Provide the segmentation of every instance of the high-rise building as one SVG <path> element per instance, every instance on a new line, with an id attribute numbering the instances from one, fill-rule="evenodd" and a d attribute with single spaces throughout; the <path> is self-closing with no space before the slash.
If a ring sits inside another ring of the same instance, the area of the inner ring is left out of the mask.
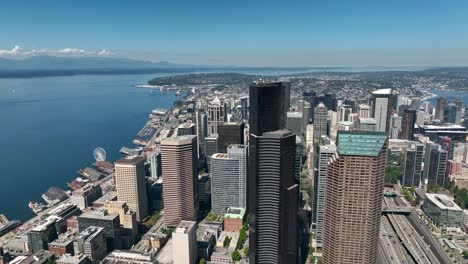
<path id="1" fill-rule="evenodd" d="M 150 177 L 154 180 L 155 180 L 162 176 L 161 161 L 161 156 L 159 152 L 153 152 L 155 153 L 151 153 L 147 158 L 147 160 L 150 166 Z"/>
<path id="2" fill-rule="evenodd" d="M 58 231 L 56 226 L 56 222 L 61 218 L 54 216 L 49 216 L 47 219 L 41 222 L 27 233 L 28 238 L 28 242 L 31 248 L 30 249 L 33 253 L 38 251 L 43 250 L 48 248 L 48 243 L 53 241 L 58 238 Z"/>
<path id="3" fill-rule="evenodd" d="M 405 110 L 403 114 L 402 120 L 401 133 L 401 139 L 412 140 L 414 139 L 414 128 L 416 120 L 416 111 L 414 110 Z"/>
<path id="4" fill-rule="evenodd" d="M 217 151 L 219 153 L 226 153 L 228 146 L 232 144 L 244 144 L 244 123 L 234 122 L 230 123 L 225 123 L 219 124 L 218 128 Z"/>
<path id="5" fill-rule="evenodd" d="M 208 171 L 209 171 L 210 165 L 210 161 L 211 157 L 214 153 L 218 153 L 218 138 L 219 138 L 218 134 L 212 134 L 205 138 L 205 153 Z"/>
<path id="6" fill-rule="evenodd" d="M 129 248 L 135 243 L 137 236 L 138 229 L 136 217 L 136 213 L 133 211 L 131 211 L 126 203 L 121 201 L 106 201 L 105 206 L 106 210 L 111 214 L 119 214 L 119 218 L 122 229 L 121 236 L 124 243 L 124 248 Z"/>
<path id="7" fill-rule="evenodd" d="M 286 118 L 286 113 L 287 109 L 285 104 L 286 100 L 285 98 L 287 93 L 285 86 L 282 82 L 275 82 L 271 83 L 259 81 L 251 85 L 249 89 L 250 97 L 250 133 L 256 135 L 261 135 L 265 132 L 272 131 L 285 128 Z"/>
<path id="8" fill-rule="evenodd" d="M 299 112 L 287 112 L 286 127 L 293 132 L 298 136 L 302 137 L 303 131 L 303 122 L 304 124 L 303 117 L 303 113 Z"/>
<path id="9" fill-rule="evenodd" d="M 207 126 L 208 130 L 207 134 L 209 135 L 218 133 L 218 125 L 221 123 L 225 122 L 225 112 L 224 105 L 218 97 L 216 96 L 213 101 L 210 102 L 208 106 Z"/>
<path id="10" fill-rule="evenodd" d="M 115 180 L 118 200 L 125 202 L 132 211 L 136 212 L 137 221 L 142 221 L 148 214 L 148 202 L 145 173 L 145 159 L 140 156 L 128 156 L 115 162 Z"/>
<path id="11" fill-rule="evenodd" d="M 351 106 L 347 105 L 343 105 L 340 107 L 339 116 L 339 120 L 337 121 L 350 121 L 350 116 L 352 112 L 352 110 Z"/>
<path id="12" fill-rule="evenodd" d="M 358 104 L 358 117 L 361 118 L 370 118 L 370 109 L 369 105 L 364 104 L 360 104 L 359 106 Z"/>
<path id="13" fill-rule="evenodd" d="M 327 135 L 327 125 L 328 113 L 327 109 L 323 103 L 319 103 L 319 105 L 315 108 L 314 113 L 314 125 L 313 136 L 314 144 L 319 142 L 320 139 L 322 135 Z"/>
<path id="14" fill-rule="evenodd" d="M 303 109 L 302 108 L 303 118 L 303 128 L 305 132 L 307 126 L 311 121 L 311 107 L 309 102 L 304 102 Z"/>
<path id="15" fill-rule="evenodd" d="M 205 139 L 207 135 L 208 128 L 207 127 L 207 116 L 205 112 L 201 109 L 198 109 L 195 113 L 195 120 L 197 128 L 197 143 L 198 157 L 199 159 L 203 157 L 204 156 L 205 144 Z"/>
<path id="16" fill-rule="evenodd" d="M 446 183 L 446 179 L 445 175 L 446 171 L 446 164 L 448 156 L 447 150 L 443 149 L 439 144 L 431 142 L 427 142 L 425 150 L 424 169 L 424 179 L 427 180 L 428 184 L 435 186 L 445 186 Z"/>
<path id="17" fill-rule="evenodd" d="M 377 263 L 377 257 L 379 241 L 379 232 L 381 215 L 386 157 L 388 141 L 386 132 L 357 132 L 339 131 L 337 138 L 337 152 L 328 162 L 325 189 L 325 206 L 323 256 L 323 263 L 328 264 L 354 263 L 359 264 Z"/>
<path id="18" fill-rule="evenodd" d="M 300 186 L 301 174 L 302 163 L 303 151 L 304 153 L 302 138 L 298 136 L 296 136 L 296 145 L 295 164 L 295 175 L 296 181 Z"/>
<path id="19" fill-rule="evenodd" d="M 181 220 L 193 221 L 197 221 L 198 203 L 197 195 L 198 191 L 198 173 L 196 140 L 196 136 L 183 136 L 179 137 L 167 138 L 161 141 L 162 168 L 163 172 L 163 192 L 165 215 L 165 225 L 176 227 Z"/>
<path id="20" fill-rule="evenodd" d="M 183 122 L 185 123 L 181 123 L 177 128 L 177 136 L 192 135 L 196 135 L 196 127 L 194 123 L 188 122 Z"/>
<path id="21" fill-rule="evenodd" d="M 316 235 L 316 239 L 317 247 L 322 248 L 323 244 L 324 228 L 324 221 L 325 199 L 326 173 L 329 159 L 335 154 L 336 150 L 336 146 L 333 144 L 329 144 L 327 145 L 323 145 L 317 146 L 317 160 L 315 163 L 316 168 L 314 178 L 314 184 L 312 216 L 312 221 L 315 225 Z"/>
<path id="22" fill-rule="evenodd" d="M 448 103 L 448 100 L 444 98 L 437 98 L 437 101 L 436 106 L 434 119 L 441 120 L 439 121 L 444 122 L 444 115 L 445 107 Z"/>
<path id="23" fill-rule="evenodd" d="M 316 92 L 312 91 L 304 91 L 303 94 L 303 100 L 309 103 L 310 111 L 309 116 L 310 122 L 314 122 L 313 117 L 314 119 L 314 110 L 316 106 L 316 102 L 315 104 L 316 98 Z"/>
<path id="24" fill-rule="evenodd" d="M 197 259 L 197 234 L 196 236 L 197 225 L 195 221 L 180 221 L 176 228 L 172 234 L 172 240 L 173 264 L 194 264 Z"/>
<path id="25" fill-rule="evenodd" d="M 299 188 L 295 178 L 295 170 L 296 136 L 288 130 L 280 130 L 271 132 L 266 132 L 261 136 L 254 136 L 252 147 L 256 150 L 256 158 L 252 160 L 253 164 L 249 165 L 252 170 L 249 181 L 250 234 L 249 238 L 250 244 L 250 263 L 296 263 L 298 251 L 298 198 Z"/>
<path id="26" fill-rule="evenodd" d="M 421 177 L 422 173 L 422 165 L 424 154 L 424 144 L 417 142 L 412 142 L 409 148 L 406 149 L 405 156 L 403 172 L 403 178 L 401 184 L 406 187 L 418 187 L 424 181 Z"/>
<path id="27" fill-rule="evenodd" d="M 446 123 L 450 123 L 454 124 L 458 120 L 457 116 L 458 112 L 457 105 L 454 103 L 450 103 L 444 106 L 444 122 Z"/>
<path id="28" fill-rule="evenodd" d="M 241 113 L 242 119 L 243 121 L 248 119 L 248 114 L 249 106 L 248 108 L 249 99 L 248 97 L 244 97 L 242 98 L 241 99 Z"/>
<path id="29" fill-rule="evenodd" d="M 372 92 L 372 117 L 376 119 L 377 123 L 377 132 L 389 132 L 390 130 L 391 103 L 392 93 L 392 89 L 391 88 L 387 89 L 382 89 Z"/>
<path id="30" fill-rule="evenodd" d="M 212 211 L 220 215 L 227 207 L 237 207 L 246 208 L 247 206 L 246 186 L 247 182 L 246 176 L 247 172 L 247 147 L 244 145 L 230 145 L 227 150 L 227 153 L 217 153 L 212 155 L 210 167 L 211 179 L 211 189 Z"/>

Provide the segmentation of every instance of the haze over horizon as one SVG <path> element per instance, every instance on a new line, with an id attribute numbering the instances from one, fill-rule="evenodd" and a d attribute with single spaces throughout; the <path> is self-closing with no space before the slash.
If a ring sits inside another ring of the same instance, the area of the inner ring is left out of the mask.
<path id="1" fill-rule="evenodd" d="M 400 0 L 385 2 L 361 0 L 355 1 L 254 1 L 184 1 L 180 0 L 168 2 L 157 1 L 121 2 L 117 5 L 110 1 L 81 1 L 72 7 L 67 2 L 22 0 L 3 3 L 0 12 L 0 26 L 5 37 L 0 39 L 0 58 L 16 59 L 39 55 L 69 57 L 107 57 L 126 58 L 156 62 L 163 61 L 181 64 L 209 65 L 262 66 L 301 67 L 359 67 L 468 66 L 468 36 L 465 31 L 468 26 L 468 2 L 462 0 L 411 2 Z"/>

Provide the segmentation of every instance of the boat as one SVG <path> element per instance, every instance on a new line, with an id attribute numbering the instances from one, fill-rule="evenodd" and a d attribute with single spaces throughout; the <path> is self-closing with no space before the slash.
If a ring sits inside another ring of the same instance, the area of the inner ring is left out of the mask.
<path id="1" fill-rule="evenodd" d="M 31 200 L 28 205 L 29 208 L 36 214 L 38 214 L 48 208 L 47 207 L 47 206 L 41 203 L 36 203 L 38 202 L 33 203 Z"/>
<path id="2" fill-rule="evenodd" d="M 179 89 L 176 93 L 176 96 L 179 96 L 180 95 L 180 91 Z"/>

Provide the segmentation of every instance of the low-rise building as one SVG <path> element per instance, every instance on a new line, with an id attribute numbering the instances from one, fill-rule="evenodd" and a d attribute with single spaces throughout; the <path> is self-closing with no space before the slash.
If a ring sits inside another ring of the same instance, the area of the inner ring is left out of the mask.
<path id="1" fill-rule="evenodd" d="M 96 210 L 88 211 L 84 213 L 78 217 L 78 227 L 80 232 L 83 231 L 89 227 L 92 226 L 105 228 L 105 233 L 107 248 L 110 251 L 114 249 L 121 249 L 122 247 L 121 231 L 119 215 L 118 213 L 112 214 L 108 213 L 108 211 L 104 209 L 98 209 Z"/>
<path id="2" fill-rule="evenodd" d="M 212 226 L 204 224 L 200 224 L 198 227 L 197 232 L 197 242 L 198 254 L 198 258 L 202 258 L 206 260 L 210 260 L 211 259 L 211 255 L 215 247 L 217 238 L 218 236 L 218 229 L 216 226 Z"/>
<path id="3" fill-rule="evenodd" d="M 224 216 L 224 230 L 230 232 L 237 232 L 244 227 L 243 226 L 245 214 L 245 209 L 243 208 L 228 208 L 225 213 Z"/>
<path id="4" fill-rule="evenodd" d="M 172 235 L 173 243 L 173 260 L 174 264 L 194 264 L 197 258 L 196 239 L 196 233 L 197 225 L 195 221 L 181 221 L 174 231 Z"/>
<path id="5" fill-rule="evenodd" d="M 100 186 L 99 185 L 91 184 L 87 184 L 82 188 L 73 192 L 71 198 L 70 196 L 70 200 L 72 204 L 76 204 L 80 209 L 84 209 L 91 205 L 91 204 L 102 196 L 102 190 Z"/>
<path id="6" fill-rule="evenodd" d="M 156 264 L 157 262 L 155 257 L 150 254 L 132 251 L 126 251 L 116 250 L 112 252 L 100 263 L 103 264 Z"/>
<path id="7" fill-rule="evenodd" d="M 59 237 L 55 240 L 49 243 L 48 244 L 48 250 L 52 252 L 58 257 L 62 255 L 70 254 L 73 255 L 74 253 L 73 247 L 73 243 L 74 239 L 77 234 L 77 232 L 71 230 L 69 231 L 59 235 Z"/>
<path id="8" fill-rule="evenodd" d="M 54 253 L 51 252 L 46 250 L 39 250 L 25 259 L 18 263 L 23 264 L 45 264 L 50 262 L 48 261 L 53 261 L 55 258 Z"/>
<path id="9" fill-rule="evenodd" d="M 82 254 L 78 254 L 80 255 L 71 256 L 73 255 L 63 255 L 59 257 L 56 261 L 57 264 L 91 264 L 91 262 L 88 258 L 88 257 Z"/>
<path id="10" fill-rule="evenodd" d="M 463 215 L 463 210 L 455 203 L 453 198 L 443 194 L 436 194 L 426 193 L 426 197 L 423 205 L 423 209 L 426 214 L 432 221 L 435 225 L 441 228 L 453 228 L 462 227 Z"/>
<path id="11" fill-rule="evenodd" d="M 99 261 L 103 260 L 107 253 L 106 241 L 105 237 L 104 228 L 102 227 L 98 227 L 90 226 L 81 232 L 74 242 L 74 250 L 75 254 L 83 254 L 89 258 L 93 263 L 99 263 Z"/>

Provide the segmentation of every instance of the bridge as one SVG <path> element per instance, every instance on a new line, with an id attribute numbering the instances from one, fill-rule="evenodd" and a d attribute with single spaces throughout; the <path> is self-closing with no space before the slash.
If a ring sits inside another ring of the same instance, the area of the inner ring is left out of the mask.
<path id="1" fill-rule="evenodd" d="M 409 215 L 411 212 L 411 207 L 403 206 L 383 206 L 382 211 L 383 214 L 402 214 Z"/>

